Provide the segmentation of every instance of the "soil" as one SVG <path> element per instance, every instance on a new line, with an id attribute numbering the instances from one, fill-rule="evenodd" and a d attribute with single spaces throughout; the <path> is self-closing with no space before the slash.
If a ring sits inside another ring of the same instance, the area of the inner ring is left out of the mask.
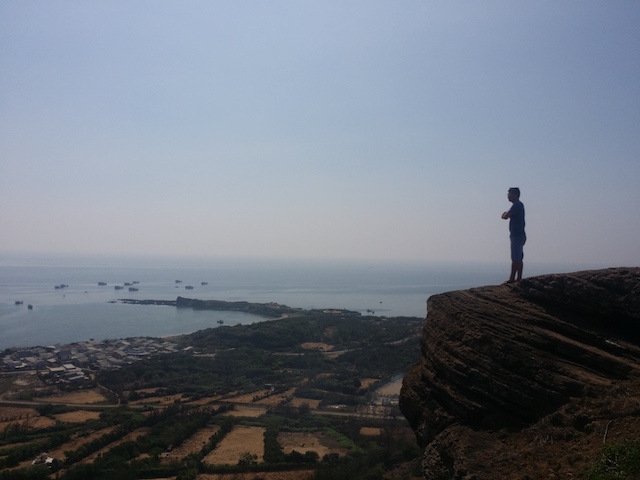
<path id="1" fill-rule="evenodd" d="M 72 440 L 62 445 L 56 449 L 48 452 L 48 456 L 60 460 L 64 460 L 65 458 L 64 451 L 73 451 L 86 444 L 112 431 L 117 427 L 113 426 L 93 433 L 85 436 L 74 437 Z M 19 464 L 17 468 L 25 468 L 31 466 L 32 458 Z"/>
<path id="2" fill-rule="evenodd" d="M 232 431 L 227 434 L 217 448 L 205 457 L 204 462 L 211 464 L 237 464 L 243 454 L 248 453 L 257 455 L 257 462 L 262 462 L 264 453 L 264 435 L 265 429 L 260 427 L 254 427 L 236 426 Z"/>
<path id="3" fill-rule="evenodd" d="M 393 382 L 387 384 L 376 390 L 376 394 L 384 396 L 399 396 L 402 385 L 402 378 L 400 378 Z"/>
<path id="4" fill-rule="evenodd" d="M 260 400 L 253 402 L 254 397 L 263 395 L 268 394 L 269 390 L 262 390 L 239 396 L 228 399 L 227 401 L 233 403 L 233 402 L 250 404 L 251 403 L 258 405 L 262 405 L 275 406 L 279 404 L 288 397 L 290 397 L 295 391 L 295 387 L 285 392 L 273 395 L 270 395 Z"/>
<path id="5" fill-rule="evenodd" d="M 68 412 L 56 415 L 55 414 L 55 419 L 66 423 L 82 423 L 88 420 L 94 420 L 100 418 L 100 411 L 75 410 L 77 411 Z"/>
<path id="6" fill-rule="evenodd" d="M 115 447 L 125 442 L 130 441 L 134 441 L 141 436 L 146 434 L 151 430 L 148 428 L 140 428 L 129 433 L 120 439 L 95 452 L 87 457 L 85 459 L 81 460 L 80 464 L 92 463 L 98 456 L 103 454 Z"/>
<path id="7" fill-rule="evenodd" d="M 90 390 L 80 390 L 60 395 L 51 396 L 35 399 L 44 403 L 85 404 L 107 403 L 108 399 L 101 394 L 97 389 L 92 389 Z"/>
<path id="8" fill-rule="evenodd" d="M 40 416 L 38 412 L 34 409 L 29 408 L 7 407 L 0 407 L 0 432 L 4 431 L 8 426 L 17 423 L 22 425 L 26 424 L 30 428 L 46 428 L 55 425 L 55 421 L 47 417 Z"/>
<path id="9" fill-rule="evenodd" d="M 17 420 L 23 420 L 27 418 L 40 416 L 35 409 L 29 408 L 12 407 L 0 406 L 0 431 L 4 430 L 3 429 L 2 424 L 13 422 Z"/>
<path id="10" fill-rule="evenodd" d="M 210 437 L 217 433 L 220 429 L 219 425 L 214 425 L 200 430 L 195 434 L 189 438 L 178 447 L 172 450 L 169 455 L 163 458 L 163 462 L 178 462 L 192 453 L 198 453 L 209 441 Z"/>
<path id="11" fill-rule="evenodd" d="M 278 442 L 281 446 L 285 454 L 290 454 L 293 450 L 303 454 L 308 451 L 315 451 L 321 459 L 325 455 L 331 453 L 336 453 L 341 456 L 347 455 L 348 451 L 347 449 L 336 447 L 332 439 L 321 433 L 295 433 L 283 432 L 278 435 Z"/>
<path id="12" fill-rule="evenodd" d="M 240 406 L 236 406 L 234 410 L 231 410 L 224 413 L 224 415 L 235 417 L 240 417 L 257 418 L 265 414 L 266 414 L 267 409 L 265 408 L 256 407 L 252 408 Z"/>
<path id="13" fill-rule="evenodd" d="M 361 384 L 361 388 L 367 388 L 371 385 L 378 381 L 378 379 L 372 378 L 363 378 L 361 379 L 360 380 Z"/>
<path id="14" fill-rule="evenodd" d="M 303 398 L 298 397 L 294 397 L 289 404 L 293 407 L 297 408 L 304 404 L 308 404 L 311 409 L 318 409 L 319 406 L 321 402 L 320 400 Z"/>

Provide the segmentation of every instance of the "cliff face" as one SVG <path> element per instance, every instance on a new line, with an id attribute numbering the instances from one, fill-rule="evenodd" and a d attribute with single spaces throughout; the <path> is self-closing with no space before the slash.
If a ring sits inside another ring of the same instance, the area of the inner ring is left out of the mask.
<path id="1" fill-rule="evenodd" d="M 428 313 L 423 329 L 420 360 L 404 379 L 399 405 L 425 451 L 423 470 L 425 479 L 555 478 L 577 475 L 598 453 L 602 442 L 637 437 L 640 433 L 640 268 L 619 268 L 528 278 L 519 285 L 489 286 L 431 296 L 428 301 Z"/>

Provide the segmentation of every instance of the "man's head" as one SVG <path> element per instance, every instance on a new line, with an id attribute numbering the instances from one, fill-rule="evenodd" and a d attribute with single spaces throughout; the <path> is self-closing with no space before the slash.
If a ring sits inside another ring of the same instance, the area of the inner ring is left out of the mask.
<path id="1" fill-rule="evenodd" d="M 508 190 L 508 197 L 509 201 L 513 201 L 518 200 L 520 196 L 520 192 L 519 188 L 515 187 L 513 187 Z"/>

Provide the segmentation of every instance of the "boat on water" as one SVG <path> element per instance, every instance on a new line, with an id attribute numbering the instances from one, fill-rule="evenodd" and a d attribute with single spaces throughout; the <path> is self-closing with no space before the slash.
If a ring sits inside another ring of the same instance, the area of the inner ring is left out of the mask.
<path id="1" fill-rule="evenodd" d="M 217 323 L 222 325 L 223 323 L 224 325 L 224 320 L 220 319 L 216 321 L 218 322 Z"/>
<path id="2" fill-rule="evenodd" d="M 115 285 L 114 288 L 116 290 L 121 290 L 125 287 L 119 285 Z"/>
<path id="3" fill-rule="evenodd" d="M 23 303 L 23 301 L 17 300 L 15 301 L 15 305 L 22 305 Z"/>
<path id="4" fill-rule="evenodd" d="M 138 288 L 134 287 L 129 287 L 128 291 L 129 290 L 131 292 L 135 292 L 139 290 Z"/>
<path id="5" fill-rule="evenodd" d="M 203 282 L 205 281 L 201 282 L 202 287 L 203 286 L 208 285 L 208 282 Z"/>
<path id="6" fill-rule="evenodd" d="M 189 286 L 185 286 L 185 289 L 189 290 L 193 290 L 194 288 L 193 286 L 187 285 Z"/>
<path id="7" fill-rule="evenodd" d="M 101 286 L 105 286 L 108 284 L 105 282 L 98 282 L 98 285 Z"/>

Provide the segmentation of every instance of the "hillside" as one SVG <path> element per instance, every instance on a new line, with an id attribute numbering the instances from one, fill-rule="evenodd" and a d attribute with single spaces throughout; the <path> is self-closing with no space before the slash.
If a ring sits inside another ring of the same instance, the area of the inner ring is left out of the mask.
<path id="1" fill-rule="evenodd" d="M 546 275 L 523 280 L 519 286 L 505 285 L 484 287 L 435 295 L 428 300 L 428 313 L 423 329 L 420 360 L 404 378 L 400 406 L 424 452 L 422 468 L 425 479 L 496 479 L 579 478 L 600 456 L 604 445 L 640 438 L 640 268 L 617 268 L 560 275 Z"/>

